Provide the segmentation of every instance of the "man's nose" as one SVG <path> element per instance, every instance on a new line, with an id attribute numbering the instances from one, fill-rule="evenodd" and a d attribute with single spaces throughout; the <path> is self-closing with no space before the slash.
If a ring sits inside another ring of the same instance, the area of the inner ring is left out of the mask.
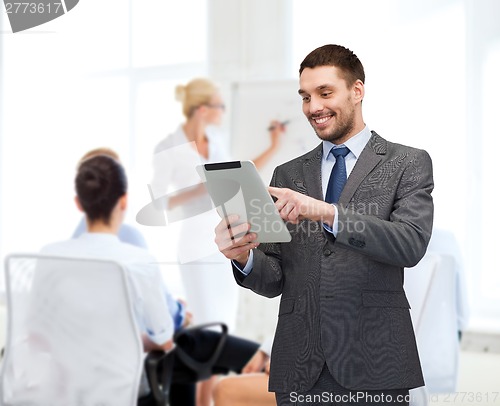
<path id="1" fill-rule="evenodd" d="M 313 114 L 318 113 L 322 111 L 324 107 L 323 101 L 321 98 L 315 97 L 311 97 L 309 105 L 309 112 Z"/>

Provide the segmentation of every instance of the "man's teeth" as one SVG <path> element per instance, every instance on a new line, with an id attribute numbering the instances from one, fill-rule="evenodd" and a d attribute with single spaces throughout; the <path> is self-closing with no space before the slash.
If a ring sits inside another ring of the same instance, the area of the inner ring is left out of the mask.
<path id="1" fill-rule="evenodd" d="M 317 124 L 321 124 L 326 122 L 330 117 L 328 116 L 324 117 L 316 118 L 314 119 Z"/>

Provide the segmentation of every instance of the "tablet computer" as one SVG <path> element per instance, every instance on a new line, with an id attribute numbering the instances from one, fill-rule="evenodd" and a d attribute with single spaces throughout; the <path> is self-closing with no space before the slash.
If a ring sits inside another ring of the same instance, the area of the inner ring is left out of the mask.
<path id="1" fill-rule="evenodd" d="M 248 222 L 251 226 L 250 231 L 257 233 L 259 242 L 291 242 L 291 236 L 285 223 L 281 218 L 269 193 L 253 162 L 249 161 L 233 161 L 227 162 L 211 163 L 197 166 L 197 170 L 205 185 L 215 207 L 222 218 L 232 214 L 238 214 L 241 223 Z"/>

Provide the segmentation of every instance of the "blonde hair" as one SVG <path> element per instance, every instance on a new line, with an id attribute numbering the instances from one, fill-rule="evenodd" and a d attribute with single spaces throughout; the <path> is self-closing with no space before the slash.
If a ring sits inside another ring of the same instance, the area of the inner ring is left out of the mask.
<path id="1" fill-rule="evenodd" d="M 219 90 L 215 83 L 208 79 L 202 78 L 197 78 L 192 80 L 185 85 L 178 85 L 175 89 L 175 98 L 182 103 L 182 110 L 185 117 L 190 118 L 196 108 L 200 107 L 201 105 L 208 104 L 213 96 L 219 93 Z"/>
<path id="2" fill-rule="evenodd" d="M 87 160 L 96 156 L 99 156 L 104 155 L 112 158 L 119 163 L 120 159 L 118 153 L 110 148 L 106 147 L 100 147 L 91 150 L 85 153 L 80 159 L 77 165 L 78 168 L 81 164 L 81 163 Z"/>

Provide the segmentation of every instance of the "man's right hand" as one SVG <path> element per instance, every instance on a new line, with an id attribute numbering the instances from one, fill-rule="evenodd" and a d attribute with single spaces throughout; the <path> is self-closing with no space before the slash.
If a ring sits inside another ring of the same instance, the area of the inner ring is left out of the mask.
<path id="1" fill-rule="evenodd" d="M 257 247 L 259 243 L 257 240 L 257 234 L 249 232 L 251 224 L 247 223 L 238 224 L 239 217 L 236 215 L 230 215 L 222 220 L 216 227 L 215 232 L 215 241 L 220 252 L 225 255 L 226 258 L 237 262 L 244 267 L 248 260 L 250 250 Z M 234 237 L 237 235 L 243 235 L 240 237 Z"/>

